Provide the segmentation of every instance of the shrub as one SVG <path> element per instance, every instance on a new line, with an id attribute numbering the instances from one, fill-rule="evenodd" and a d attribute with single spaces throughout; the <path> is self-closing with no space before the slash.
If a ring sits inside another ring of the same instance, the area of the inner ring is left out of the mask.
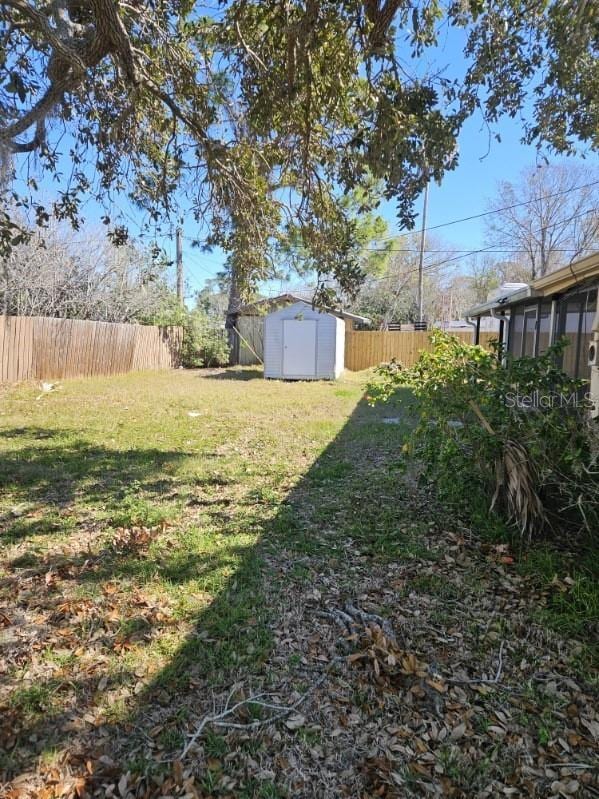
<path id="1" fill-rule="evenodd" d="M 378 369 L 378 376 L 368 388 L 371 401 L 386 400 L 400 388 L 409 388 L 418 399 L 420 419 L 413 436 L 413 449 L 423 461 L 444 500 L 472 514 L 483 505 L 516 527 L 525 543 L 533 537 L 566 531 L 570 535 L 584 531 L 595 532 L 599 529 L 599 492 L 596 448 L 591 441 L 596 432 L 588 419 L 582 393 L 583 382 L 570 379 L 556 366 L 563 344 L 556 345 L 540 358 L 505 359 L 503 366 L 498 345 L 492 353 L 479 346 L 467 344 L 441 331 L 431 334 L 432 351 L 422 353 L 413 368 L 405 368 L 393 362 Z"/>
<path id="2" fill-rule="evenodd" d="M 229 363 L 229 348 L 226 330 L 220 326 L 204 312 L 199 310 L 187 313 L 186 318 L 183 324 L 184 332 L 181 359 L 182 365 L 189 368 L 205 366 L 223 366 Z"/>
<path id="3" fill-rule="evenodd" d="M 197 308 L 191 311 L 181 304 L 173 294 L 166 299 L 159 312 L 144 320 L 144 323 L 164 326 L 171 325 L 183 327 L 183 338 L 181 354 L 181 365 L 187 368 L 193 368 L 228 365 L 229 360 L 229 349 L 227 332 L 219 319 L 209 315 L 203 308 Z"/>

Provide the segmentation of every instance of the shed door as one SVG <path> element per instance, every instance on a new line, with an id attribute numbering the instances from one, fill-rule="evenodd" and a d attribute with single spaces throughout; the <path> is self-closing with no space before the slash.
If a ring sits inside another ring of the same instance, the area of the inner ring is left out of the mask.
<path id="1" fill-rule="evenodd" d="M 317 324 L 316 320 L 283 320 L 283 376 L 316 376 L 316 340 Z"/>

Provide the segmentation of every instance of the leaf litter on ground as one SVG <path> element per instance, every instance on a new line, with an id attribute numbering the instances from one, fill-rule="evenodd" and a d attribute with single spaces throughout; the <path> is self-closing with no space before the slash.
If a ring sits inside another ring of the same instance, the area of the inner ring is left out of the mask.
<path id="1" fill-rule="evenodd" d="M 561 637 L 544 626 L 534 613 L 548 595 L 515 569 L 516 557 L 505 544 L 486 544 L 465 527 L 449 526 L 434 512 L 430 490 L 389 469 L 396 462 L 399 432 L 396 425 L 368 425 L 368 444 L 356 425 L 332 460 L 342 462 L 351 454 L 359 474 L 344 469 L 295 488 L 279 510 L 282 528 L 259 544 L 263 579 L 259 604 L 243 617 L 246 628 L 259 630 L 259 616 L 266 608 L 270 644 L 259 657 L 255 641 L 232 651 L 227 666 L 213 672 L 190 662 L 170 681 L 168 667 L 182 637 L 195 642 L 197 652 L 218 650 L 222 630 L 197 628 L 176 604 L 183 595 L 159 590 L 153 575 L 172 566 L 167 557 L 186 535 L 185 516 L 173 526 L 133 524 L 115 529 L 82 518 L 75 535 L 49 543 L 38 555 L 28 544 L 16 544 L 0 577 L 0 748 L 12 758 L 0 795 L 16 799 L 67 797 L 331 797 L 581 797 L 598 795 L 599 714 L 590 672 L 575 668 L 586 641 Z M 259 520 L 271 511 L 266 500 L 280 476 L 266 469 L 250 493 L 211 468 L 211 487 L 192 494 L 186 512 L 192 525 L 209 509 L 223 543 L 250 503 Z M 265 452 L 239 434 L 236 442 L 225 440 L 213 450 L 248 482 L 247 452 Z M 399 543 L 390 554 L 380 549 L 377 527 L 386 523 L 389 514 Z M 209 582 L 190 581 L 184 601 L 213 602 Z M 217 717 L 230 700 L 238 704 L 235 714 L 221 720 L 226 726 L 206 723 L 188 751 L 184 751 L 204 719 Z M 227 602 L 236 598 L 243 586 L 242 576 L 232 575 Z M 561 593 L 573 590 L 565 574 L 550 588 Z M 322 393 L 309 398 L 310 413 L 321 413 Z M 226 406 L 228 383 L 216 380 L 221 406 Z M 269 438 L 266 465 L 282 443 Z M 294 469 L 306 469 L 303 453 Z M 283 483 L 293 485 L 293 476 L 286 472 Z"/>

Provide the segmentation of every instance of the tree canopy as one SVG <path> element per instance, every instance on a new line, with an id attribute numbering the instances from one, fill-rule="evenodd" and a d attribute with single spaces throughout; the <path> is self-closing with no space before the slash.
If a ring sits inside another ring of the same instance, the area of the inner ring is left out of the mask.
<path id="1" fill-rule="evenodd" d="M 0 313 L 18 316 L 43 316 L 119 322 L 140 322 L 152 320 L 169 305 L 174 294 L 167 280 L 168 264 L 157 250 L 149 248 L 139 249 L 130 242 L 118 247 L 111 244 L 103 234 L 103 230 L 83 228 L 75 232 L 68 224 L 52 222 L 43 232 L 37 231 L 27 241 L 13 247 L 9 255 L 2 259 L 0 270 L 3 278 L 0 282 Z"/>
<path id="2" fill-rule="evenodd" d="M 498 185 L 496 194 L 490 202 L 490 208 L 500 209 L 486 218 L 487 241 L 489 245 L 512 248 L 523 269 L 523 276 L 529 282 L 596 250 L 599 244 L 599 169 L 587 166 L 562 163 L 532 167 L 523 170 L 517 183 L 503 181 Z"/>
<path id="3" fill-rule="evenodd" d="M 438 179 L 458 162 L 457 137 L 464 121 L 478 110 L 491 127 L 501 114 L 524 114 L 523 139 L 565 154 L 599 142 L 599 37 L 594 3 L 547 0 L 533 5 L 507 0 L 495 3 L 386 0 L 265 0 L 221 0 L 214 6 L 188 0 L 41 0 L 0 0 L 0 152 L 5 185 L 0 238 L 4 253 L 23 238 L 15 208 L 46 224 L 50 215 L 80 224 L 85 198 L 108 199 L 124 191 L 157 225 L 183 205 L 210 229 L 204 243 L 225 248 L 241 294 L 270 272 L 272 255 L 293 224 L 302 250 L 322 274 L 333 274 L 344 291 L 353 292 L 363 275 L 354 216 L 340 199 L 347 193 L 378 184 L 384 197 L 395 200 L 400 223 L 409 229 L 414 219 L 413 202 L 429 179 Z M 434 68 L 425 72 L 415 66 L 421 55 L 434 57 L 448 31 L 463 39 L 464 68 L 459 74 Z M 42 200 L 33 171 L 28 171 L 27 185 L 11 184 L 15 159 L 36 159 L 37 172 L 47 171 L 57 179 L 58 198 L 50 205 Z M 126 237 L 120 220 L 104 219 L 116 241 Z M 365 211 L 377 204 L 377 197 L 365 190 Z M 69 160 L 69 172 L 59 175 L 60 158 Z"/>

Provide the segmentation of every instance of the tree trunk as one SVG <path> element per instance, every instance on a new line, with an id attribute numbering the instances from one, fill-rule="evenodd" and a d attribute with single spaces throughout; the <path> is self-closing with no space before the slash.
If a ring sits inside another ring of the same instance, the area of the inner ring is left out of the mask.
<path id="1" fill-rule="evenodd" d="M 228 332 L 228 342 L 230 351 L 229 364 L 236 365 L 239 361 L 239 338 L 236 332 L 236 328 L 239 311 L 242 303 L 239 283 L 235 267 L 232 266 L 228 305 L 225 326 Z"/>

